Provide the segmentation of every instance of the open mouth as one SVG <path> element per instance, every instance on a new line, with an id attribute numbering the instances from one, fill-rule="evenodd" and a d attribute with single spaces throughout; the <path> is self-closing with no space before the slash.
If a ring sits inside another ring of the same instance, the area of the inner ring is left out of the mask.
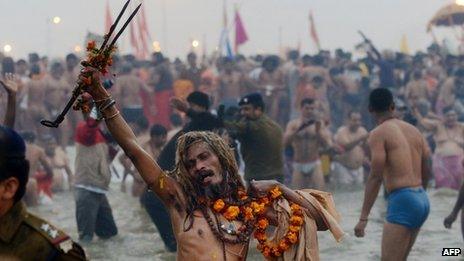
<path id="1" fill-rule="evenodd" d="M 204 183 L 208 183 L 206 179 L 209 177 L 210 177 L 214 176 L 214 172 L 210 170 L 206 170 L 204 171 L 200 171 L 199 174 L 198 179 L 201 183 L 206 184 Z"/>

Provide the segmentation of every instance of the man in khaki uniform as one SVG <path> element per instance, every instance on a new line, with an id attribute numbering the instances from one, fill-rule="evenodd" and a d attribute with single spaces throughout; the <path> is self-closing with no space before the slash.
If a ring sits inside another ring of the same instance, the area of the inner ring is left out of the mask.
<path id="1" fill-rule="evenodd" d="M 11 129 L 0 126 L 0 260 L 86 260 L 85 254 L 82 248 L 71 240 L 70 237 L 47 222 L 27 212 L 25 207 L 21 200 L 24 195 L 26 186 L 28 179 L 29 163 L 25 158 L 25 145 L 23 140 L 16 132 Z"/>

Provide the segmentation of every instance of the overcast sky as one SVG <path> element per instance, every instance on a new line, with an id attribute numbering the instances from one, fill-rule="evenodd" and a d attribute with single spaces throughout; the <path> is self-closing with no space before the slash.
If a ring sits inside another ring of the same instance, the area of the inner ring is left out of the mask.
<path id="1" fill-rule="evenodd" d="M 415 50 L 427 48 L 433 38 L 426 32 L 426 24 L 440 7 L 453 2 L 449 0 L 227 0 L 227 8 L 229 12 L 229 20 L 233 19 L 234 4 L 238 4 L 250 40 L 240 49 L 244 54 L 258 53 L 277 53 L 280 40 L 284 47 L 296 47 L 300 41 L 302 52 L 314 52 L 315 48 L 309 37 L 308 28 L 308 14 L 312 9 L 322 48 L 332 50 L 340 47 L 350 49 L 361 40 L 356 30 L 361 29 L 381 48 L 399 49 L 400 41 L 403 34 L 407 36 L 410 49 Z M 104 13 L 106 0 L 0 0 L 0 41 L 1 51 L 6 43 L 13 47 L 10 55 L 16 58 L 24 57 L 30 52 L 35 51 L 45 55 L 49 49 L 52 56 L 62 56 L 72 51 L 76 45 L 82 45 L 87 31 L 103 33 L 104 27 Z M 207 51 L 211 51 L 218 45 L 222 24 L 222 12 L 223 0 L 144 0 L 149 29 L 153 38 L 161 43 L 161 49 L 171 57 L 179 56 L 183 58 L 189 50 L 191 39 L 197 39 L 201 42 L 199 49 L 203 50 L 205 43 Z M 109 0 L 114 19 L 125 0 Z M 123 53 L 129 51 L 128 32 L 120 44 Z M 53 16 L 61 16 L 61 22 L 57 25 L 48 22 Z M 163 1 L 165 6 L 166 23 L 163 22 Z M 440 38 L 447 33 L 440 29 L 437 33 Z M 448 31 L 448 35 L 451 39 L 454 35 Z"/>

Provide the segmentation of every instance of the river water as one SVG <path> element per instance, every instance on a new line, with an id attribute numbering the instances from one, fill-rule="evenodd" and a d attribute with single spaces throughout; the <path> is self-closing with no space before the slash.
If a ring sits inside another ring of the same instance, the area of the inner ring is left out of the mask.
<path id="1" fill-rule="evenodd" d="M 175 255 L 167 253 L 156 229 L 137 199 L 120 191 L 120 180 L 113 178 L 108 196 L 119 231 L 118 235 L 108 240 L 99 240 L 96 236 L 92 243 L 84 246 L 87 254 L 91 260 L 175 260 Z M 366 236 L 360 239 L 354 237 L 353 229 L 358 220 L 364 191 L 360 188 L 347 191 L 333 191 L 336 206 L 342 217 L 341 225 L 347 234 L 341 243 L 337 243 L 329 232 L 319 232 L 319 246 L 321 260 L 380 260 L 380 245 L 386 205 L 383 197 L 379 196 L 370 214 L 370 220 L 366 230 Z M 441 256 L 442 248 L 447 247 L 463 247 L 463 241 L 460 231 L 460 218 L 453 225 L 452 229 L 448 230 L 443 227 L 443 220 L 452 208 L 457 196 L 457 192 L 445 189 L 438 190 L 430 189 L 428 193 L 431 203 L 431 212 L 419 235 L 408 260 L 464 260 L 463 258 L 446 258 Z M 75 217 L 75 204 L 71 191 L 54 194 L 53 204 L 34 207 L 28 210 L 48 220 L 65 231 L 74 239 L 78 239 Z M 252 246 L 248 260 L 263 260 L 259 253 Z M 75 155 L 71 149 L 68 155 Z M 131 180 L 127 185 L 129 191 Z"/>

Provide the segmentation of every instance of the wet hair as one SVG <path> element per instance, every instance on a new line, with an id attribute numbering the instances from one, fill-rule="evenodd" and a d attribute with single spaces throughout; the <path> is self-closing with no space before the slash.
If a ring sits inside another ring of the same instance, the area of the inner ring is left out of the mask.
<path id="1" fill-rule="evenodd" d="M 163 54 L 160 52 L 155 52 L 152 54 L 152 58 L 156 60 L 157 63 L 161 63 L 164 62 L 165 59 Z"/>
<path id="2" fill-rule="evenodd" d="M 167 129 L 162 125 L 158 124 L 154 124 L 150 129 L 150 135 L 151 137 L 167 135 Z"/>
<path id="3" fill-rule="evenodd" d="M 290 51 L 289 51 L 287 55 L 288 59 L 294 61 L 298 60 L 299 56 L 300 55 L 298 50 L 292 50 Z"/>
<path id="4" fill-rule="evenodd" d="M 185 222 L 188 218 L 191 222 L 186 229 L 184 221 L 184 231 L 189 230 L 193 224 L 193 212 L 198 209 L 202 208 L 202 204 L 200 202 L 200 195 L 194 180 L 188 175 L 187 156 L 189 148 L 194 145 L 202 142 L 206 143 L 217 157 L 221 166 L 223 174 L 223 182 L 226 186 L 224 192 L 222 190 L 224 198 L 232 198 L 238 200 L 238 188 L 245 188 L 245 187 L 238 173 L 238 169 L 232 148 L 218 135 L 212 132 L 195 131 L 184 134 L 178 138 L 175 163 L 175 167 L 173 171 L 169 173 L 181 186 L 184 192 L 188 193 L 186 199 L 186 212 L 187 214 Z"/>
<path id="5" fill-rule="evenodd" d="M 278 68 L 280 64 L 280 60 L 278 56 L 274 55 L 269 55 L 271 56 L 268 56 L 263 60 L 262 65 L 263 68 L 268 68 L 269 66 L 271 70 L 274 70 Z"/>
<path id="6" fill-rule="evenodd" d="M 393 95 L 392 95 L 391 91 L 385 88 L 379 88 L 372 90 L 369 96 L 369 107 L 372 111 L 380 113 L 385 112 L 389 110 L 390 106 L 394 105 Z"/>
<path id="7" fill-rule="evenodd" d="M 32 63 L 38 63 L 40 59 L 39 55 L 36 53 L 30 53 L 28 56 L 29 62 Z"/>
<path id="8" fill-rule="evenodd" d="M 58 69 L 62 69 L 64 68 L 62 64 L 59 62 L 54 62 L 51 66 L 51 71 L 57 70 Z"/>
<path id="9" fill-rule="evenodd" d="M 304 98 L 300 103 L 300 107 L 303 107 L 305 105 L 310 105 L 314 104 L 315 100 L 310 98 Z"/>
<path id="10" fill-rule="evenodd" d="M 25 193 L 29 175 L 29 161 L 25 157 L 25 144 L 23 140 L 14 130 L 7 128 L 0 126 L 0 183 L 7 179 L 13 177 L 17 179 L 19 183 L 18 188 L 14 196 L 14 202 L 17 202 L 21 200 Z"/>
<path id="11" fill-rule="evenodd" d="M 207 110 L 209 109 L 210 105 L 210 99 L 208 95 L 202 92 L 198 91 L 194 91 L 187 96 L 187 102 L 189 102 L 197 105 Z"/>
<path id="12" fill-rule="evenodd" d="M 312 59 L 312 63 L 315 65 L 323 65 L 324 61 L 324 57 L 322 55 L 318 54 L 319 55 L 315 55 Z"/>
<path id="13" fill-rule="evenodd" d="M 146 117 L 142 116 L 141 116 L 136 119 L 135 123 L 141 130 L 145 130 L 148 129 L 149 125 L 149 123 Z"/>
<path id="14" fill-rule="evenodd" d="M 74 60 L 78 60 L 78 58 L 75 54 L 71 53 L 67 55 L 66 56 L 65 60 L 67 61 Z"/>
<path id="15" fill-rule="evenodd" d="M 30 76 L 35 75 L 39 75 L 41 72 L 40 66 L 37 64 L 32 64 L 30 67 Z"/>
<path id="16" fill-rule="evenodd" d="M 194 52 L 190 52 L 189 54 L 188 52 L 187 59 L 196 59 L 197 57 L 197 56 Z"/>
<path id="17" fill-rule="evenodd" d="M 9 73 L 15 73 L 15 64 L 12 58 L 10 57 L 6 57 L 2 59 L 2 74 Z"/>
<path id="18" fill-rule="evenodd" d="M 303 64 L 307 65 L 310 64 L 312 59 L 310 55 L 305 54 L 302 58 L 302 60 L 301 58 Z"/>
<path id="19" fill-rule="evenodd" d="M 23 59 L 19 59 L 16 63 L 16 65 L 27 65 L 27 62 Z"/>
<path id="20" fill-rule="evenodd" d="M 182 119 L 180 115 L 176 113 L 174 113 L 170 115 L 170 121 L 172 125 L 177 126 L 181 126 L 183 122 L 182 123 Z"/>

